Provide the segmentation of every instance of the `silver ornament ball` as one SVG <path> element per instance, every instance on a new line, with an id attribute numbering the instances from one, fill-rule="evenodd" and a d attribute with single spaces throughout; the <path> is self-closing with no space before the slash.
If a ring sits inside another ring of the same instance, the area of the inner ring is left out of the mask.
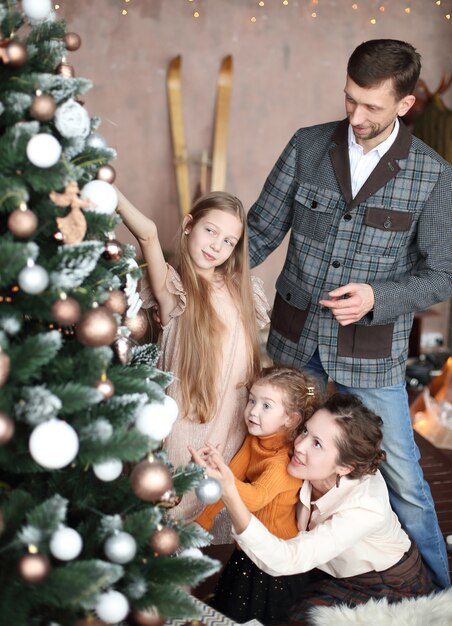
<path id="1" fill-rule="evenodd" d="M 119 564 L 124 564 L 130 562 L 135 556 L 137 549 L 136 541 L 130 533 L 122 532 L 117 532 L 106 540 L 104 547 L 105 554 L 110 561 Z"/>
<path id="2" fill-rule="evenodd" d="M 212 504 L 216 502 L 220 499 L 221 495 L 221 486 L 219 482 L 215 479 L 210 477 L 205 477 L 199 483 L 195 490 L 197 498 L 205 504 Z"/>

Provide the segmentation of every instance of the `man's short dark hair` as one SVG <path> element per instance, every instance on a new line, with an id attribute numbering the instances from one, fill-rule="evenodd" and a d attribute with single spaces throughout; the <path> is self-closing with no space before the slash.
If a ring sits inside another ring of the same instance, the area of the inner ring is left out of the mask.
<path id="1" fill-rule="evenodd" d="M 374 87 L 387 80 L 392 78 L 396 98 L 399 100 L 413 93 L 421 71 L 421 58 L 412 45 L 402 41 L 390 39 L 374 39 L 362 43 L 353 52 L 348 62 L 347 71 L 350 78 L 359 86 L 365 88 Z"/>

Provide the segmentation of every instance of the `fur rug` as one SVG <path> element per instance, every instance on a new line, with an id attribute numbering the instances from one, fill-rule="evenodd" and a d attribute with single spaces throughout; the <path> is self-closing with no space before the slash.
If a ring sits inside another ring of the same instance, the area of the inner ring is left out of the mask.
<path id="1" fill-rule="evenodd" d="M 452 626 L 452 588 L 440 593 L 422 597 L 403 600 L 393 604 L 388 604 L 386 600 L 371 600 L 367 603 L 352 609 L 344 605 L 336 607 L 316 607 L 311 614 L 311 623 L 315 626 Z"/>

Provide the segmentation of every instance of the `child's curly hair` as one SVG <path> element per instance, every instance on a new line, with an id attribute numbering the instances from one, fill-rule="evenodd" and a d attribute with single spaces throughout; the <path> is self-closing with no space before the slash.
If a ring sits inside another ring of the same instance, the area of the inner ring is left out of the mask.
<path id="1" fill-rule="evenodd" d="M 299 417 L 291 427 L 288 432 L 288 440 L 293 442 L 300 432 L 301 424 L 307 421 L 320 406 L 322 398 L 319 387 L 315 379 L 307 375 L 301 370 L 287 366 L 275 365 L 273 366 L 264 368 L 260 371 L 252 382 L 251 386 L 255 384 L 268 384 L 280 390 L 283 394 L 283 404 L 285 409 L 288 414 L 293 415 L 297 414 Z"/>

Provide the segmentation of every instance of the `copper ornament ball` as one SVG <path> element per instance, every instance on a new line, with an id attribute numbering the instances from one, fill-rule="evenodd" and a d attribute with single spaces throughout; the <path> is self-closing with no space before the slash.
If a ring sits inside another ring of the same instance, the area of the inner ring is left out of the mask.
<path id="1" fill-rule="evenodd" d="M 0 411 L 0 447 L 6 444 L 10 441 L 14 434 L 15 428 L 14 422 L 8 414 L 3 411 Z"/>
<path id="2" fill-rule="evenodd" d="M 19 559 L 18 568 L 19 574 L 24 581 L 31 583 L 38 583 L 44 580 L 48 574 L 50 569 L 50 562 L 46 555 L 41 554 L 26 554 Z"/>
<path id="3" fill-rule="evenodd" d="M 126 317 L 124 321 L 125 326 L 131 331 L 131 336 L 136 342 L 143 338 L 148 330 L 149 326 L 149 322 L 146 311 L 141 308 L 135 317 L 131 318 Z"/>
<path id="4" fill-rule="evenodd" d="M 121 243 L 115 239 L 109 239 L 105 245 L 105 249 L 103 253 L 103 256 L 106 260 L 115 262 L 121 259 L 123 255 L 123 251 Z"/>
<path id="5" fill-rule="evenodd" d="M 70 78 L 74 77 L 75 73 L 73 66 L 64 62 L 62 62 L 57 65 L 55 72 L 66 78 Z"/>
<path id="6" fill-rule="evenodd" d="M 177 532 L 172 528 L 166 527 L 155 531 L 151 539 L 151 547 L 156 554 L 160 556 L 169 556 L 176 552 L 180 546 L 180 540 Z"/>
<path id="7" fill-rule="evenodd" d="M 6 46 L 6 51 L 9 64 L 13 67 L 20 67 L 26 62 L 27 58 L 27 50 L 25 45 L 18 41 L 13 39 L 8 42 Z"/>
<path id="8" fill-rule="evenodd" d="M 62 298 L 57 300 L 52 307 L 52 314 L 55 321 L 62 326 L 70 326 L 77 323 L 81 316 L 81 312 L 79 302 L 75 299 L 69 297 L 64 299 Z"/>
<path id="9" fill-rule="evenodd" d="M 75 51 L 79 49 L 81 45 L 81 38 L 77 33 L 73 32 L 67 32 L 64 36 L 64 40 L 65 46 L 68 51 Z"/>
<path id="10" fill-rule="evenodd" d="M 102 304 L 105 306 L 112 312 L 120 315 L 124 314 L 127 308 L 127 299 L 125 293 L 118 289 L 117 290 L 113 290 L 108 293 L 108 299 Z"/>
<path id="11" fill-rule="evenodd" d="M 116 321 L 113 315 L 106 307 L 101 306 L 87 311 L 81 318 L 76 327 L 76 334 L 78 339 L 83 345 L 91 347 L 97 347 L 111 344 L 115 338 L 118 331 Z"/>
<path id="12" fill-rule="evenodd" d="M 20 238 L 28 238 L 36 231 L 38 224 L 38 219 L 32 211 L 28 209 L 17 208 L 8 216 L 8 228 L 13 235 Z"/>
<path id="13" fill-rule="evenodd" d="M 135 466 L 130 475 L 131 487 L 137 497 L 145 501 L 154 503 L 158 501 L 165 492 L 173 488 L 172 477 L 166 465 L 158 461 L 152 461 L 144 460 Z"/>
<path id="14" fill-rule="evenodd" d="M 47 94 L 42 94 L 34 97 L 31 105 L 29 111 L 30 115 L 35 119 L 42 122 L 46 122 L 52 120 L 54 116 L 57 106 L 55 101 L 53 97 Z"/>
<path id="15" fill-rule="evenodd" d="M 115 181 L 116 175 L 115 169 L 109 165 L 102 165 L 97 172 L 96 177 L 98 179 L 111 184 Z"/>
<path id="16" fill-rule="evenodd" d="M 166 620 L 160 616 L 156 610 L 152 609 L 148 609 L 146 610 L 134 610 L 132 613 L 132 617 L 133 623 L 139 626 L 163 626 Z"/>

